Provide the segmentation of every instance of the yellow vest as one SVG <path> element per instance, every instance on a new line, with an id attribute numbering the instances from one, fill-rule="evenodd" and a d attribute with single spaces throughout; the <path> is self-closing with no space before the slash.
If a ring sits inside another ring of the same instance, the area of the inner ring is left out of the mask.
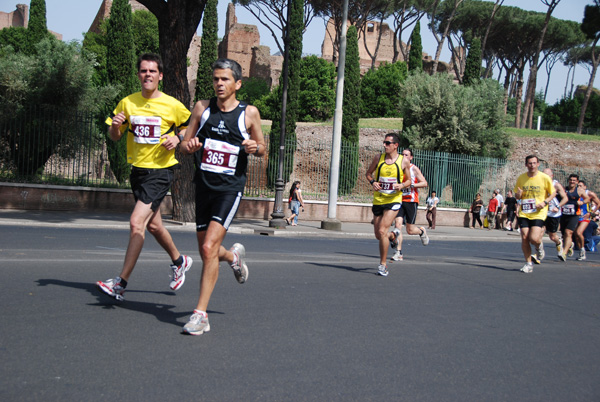
<path id="1" fill-rule="evenodd" d="M 373 176 L 375 180 L 379 182 L 383 189 L 374 193 L 373 205 L 382 205 L 402 202 L 402 191 L 395 190 L 391 187 L 396 183 L 402 183 L 404 180 L 404 174 L 402 167 L 403 155 L 399 154 L 398 157 L 394 163 L 390 164 L 385 163 L 385 152 L 380 157 L 378 164 Z"/>

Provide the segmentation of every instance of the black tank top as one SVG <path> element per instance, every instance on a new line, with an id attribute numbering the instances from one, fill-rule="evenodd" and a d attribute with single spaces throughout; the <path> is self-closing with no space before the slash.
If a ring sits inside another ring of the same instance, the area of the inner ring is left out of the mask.
<path id="1" fill-rule="evenodd" d="M 246 139 L 250 138 L 245 125 L 245 115 L 247 104 L 242 102 L 233 110 L 229 112 L 223 112 L 217 107 L 217 98 L 212 98 L 207 109 L 203 112 L 198 131 L 196 135 L 204 145 L 201 149 L 194 154 L 196 168 L 195 183 L 214 191 L 236 193 L 244 190 L 248 160 L 248 155 L 241 144 Z"/>

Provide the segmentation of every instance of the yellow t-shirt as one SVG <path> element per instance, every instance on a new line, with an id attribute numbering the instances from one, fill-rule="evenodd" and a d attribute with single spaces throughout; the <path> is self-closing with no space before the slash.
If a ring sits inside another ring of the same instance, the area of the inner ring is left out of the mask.
<path id="1" fill-rule="evenodd" d="M 393 190 L 392 186 L 396 183 L 402 183 L 404 180 L 404 174 L 402 167 L 403 155 L 400 154 L 394 163 L 390 164 L 385 164 L 385 152 L 380 157 L 377 167 L 373 175 L 374 179 L 379 182 L 382 188 L 381 190 L 374 193 L 373 205 L 382 205 L 394 203 L 401 203 L 403 194 L 402 191 Z"/>
<path id="2" fill-rule="evenodd" d="M 545 220 L 547 216 L 548 208 L 547 204 L 543 209 L 536 209 L 536 204 L 542 203 L 548 196 L 554 192 L 554 187 L 551 179 L 547 174 L 538 171 L 536 175 L 530 178 L 527 173 L 521 174 L 518 178 L 514 189 L 514 193 L 517 193 L 519 188 L 523 190 L 520 201 L 521 209 L 520 207 L 519 217 L 526 218 L 532 220 L 538 219 Z"/>
<path id="3" fill-rule="evenodd" d="M 182 103 L 163 92 L 159 98 L 144 98 L 140 91 L 121 100 L 110 117 L 106 118 L 106 124 L 112 124 L 112 117 L 123 111 L 127 119 L 121 127 L 122 134 L 127 130 L 127 162 L 137 167 L 156 169 L 169 167 L 178 163 L 175 157 L 175 150 L 167 150 L 161 144 L 164 140 L 160 139 L 161 135 L 167 134 L 175 135 L 175 128 L 180 130 L 188 126 L 191 113 Z"/>

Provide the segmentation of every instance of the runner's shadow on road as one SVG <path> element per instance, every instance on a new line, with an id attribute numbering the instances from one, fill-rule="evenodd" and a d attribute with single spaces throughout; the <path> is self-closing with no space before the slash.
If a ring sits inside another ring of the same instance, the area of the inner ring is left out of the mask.
<path id="1" fill-rule="evenodd" d="M 373 268 L 355 268 L 347 266 L 343 266 L 330 264 L 314 263 L 306 263 L 309 265 L 318 266 L 316 267 L 333 268 L 340 269 L 352 272 L 359 273 L 371 274 L 373 273 L 368 271 L 373 271 Z M 377 274 L 377 272 L 374 273 Z"/>
<path id="2" fill-rule="evenodd" d="M 371 258 L 379 258 L 379 255 L 377 254 L 368 254 L 360 253 L 342 252 L 338 251 L 334 253 L 337 254 L 349 256 L 353 256 Z"/>
<path id="3" fill-rule="evenodd" d="M 492 269 L 500 270 L 510 272 L 519 272 L 521 268 L 507 268 L 499 266 L 494 265 L 482 264 L 476 264 L 472 263 L 470 264 L 463 264 L 466 266 L 470 266 L 479 268 Z"/>
<path id="4" fill-rule="evenodd" d="M 184 324 L 183 320 L 179 322 L 179 319 L 190 316 L 191 312 L 183 312 L 179 313 L 172 311 L 176 306 L 168 304 L 135 301 L 127 300 L 123 302 L 119 302 L 106 295 L 101 294 L 95 284 L 90 283 L 72 282 L 55 279 L 37 279 L 38 286 L 46 286 L 51 285 L 60 286 L 87 291 L 91 295 L 97 299 L 97 303 L 90 303 L 87 305 L 101 307 L 105 309 L 113 309 L 120 308 L 143 313 L 155 316 L 161 322 L 174 325 L 180 327 Z M 173 295 L 176 293 L 161 291 L 157 292 L 153 291 L 145 291 L 133 290 L 126 293 L 148 293 L 169 295 Z M 215 314 L 225 314 L 209 310 L 208 313 Z"/>

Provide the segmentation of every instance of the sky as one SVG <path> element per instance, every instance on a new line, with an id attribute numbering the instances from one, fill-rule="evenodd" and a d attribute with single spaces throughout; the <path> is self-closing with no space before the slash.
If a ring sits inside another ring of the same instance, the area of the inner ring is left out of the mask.
<path id="1" fill-rule="evenodd" d="M 51 30 L 62 34 L 65 41 L 76 40 L 80 42 L 83 38 L 83 33 L 87 32 L 95 17 L 101 4 L 101 0 L 46 0 L 47 18 L 47 26 Z M 323 20 L 314 18 L 303 38 L 303 53 L 320 55 L 325 29 Z M 591 4 L 593 0 L 562 0 L 551 15 L 556 18 L 582 22 L 585 5 Z M 553 104 L 563 96 L 568 70 L 559 61 L 551 72 L 551 82 L 546 103 Z M 276 52 L 277 48 L 270 32 L 257 21 L 254 16 L 244 9 L 238 6 L 235 11 L 239 23 L 257 25 L 261 36 L 261 44 L 270 47 L 272 54 Z M 546 13 L 547 7 L 539 0 L 505 0 L 503 5 L 516 7 Z M 421 30 L 424 52 L 434 56 L 437 43 L 425 23 L 421 23 Z M 226 12 L 228 1 L 220 0 L 218 5 L 219 25 L 219 37 L 224 37 Z M 587 85 L 589 81 L 589 73 L 587 69 L 580 66 L 575 69 L 575 84 L 580 85 Z M 0 11 L 10 12 L 16 9 L 16 3 L 30 4 L 28 0 L 0 0 Z M 538 74 L 538 91 L 545 89 L 547 76 L 543 65 Z M 450 55 L 446 44 L 440 60 L 449 61 Z M 405 34 L 403 41 L 407 40 L 409 34 Z"/>

